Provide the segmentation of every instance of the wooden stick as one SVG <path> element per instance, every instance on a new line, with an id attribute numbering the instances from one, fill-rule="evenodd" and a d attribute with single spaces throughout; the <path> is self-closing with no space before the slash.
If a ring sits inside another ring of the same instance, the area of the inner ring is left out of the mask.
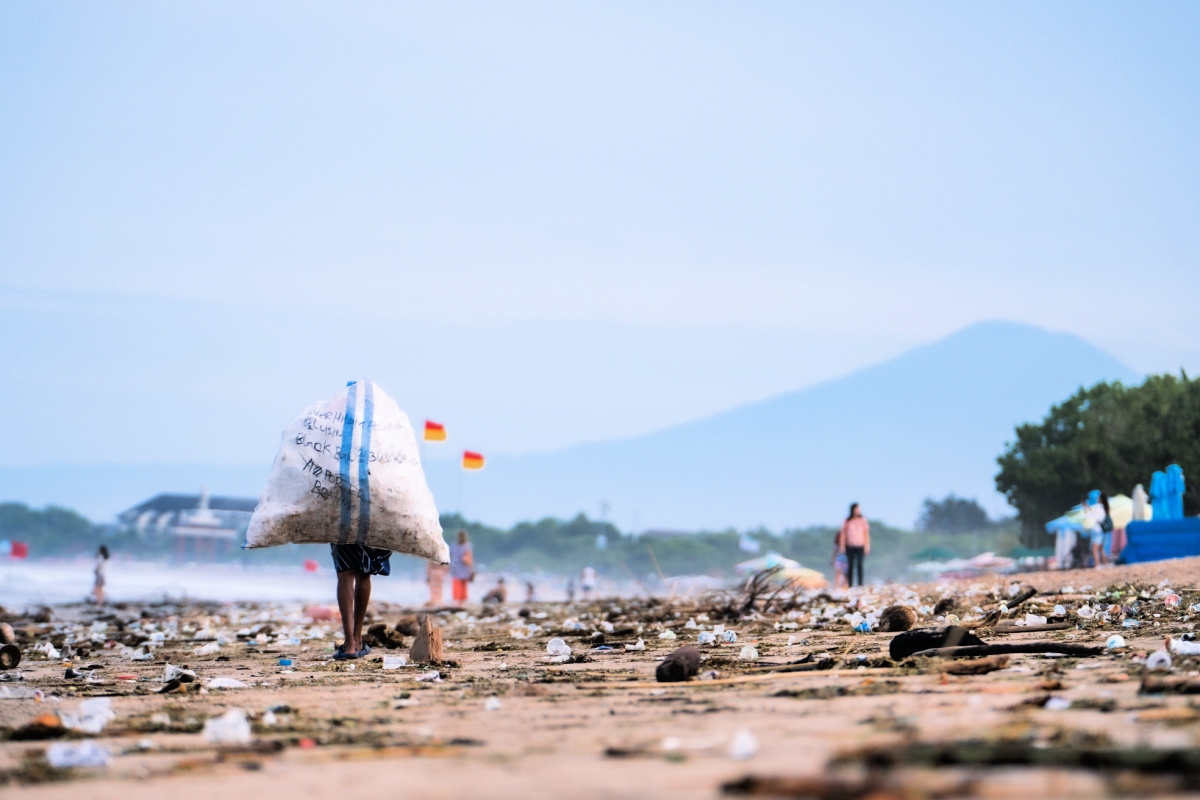
<path id="1" fill-rule="evenodd" d="M 992 629 L 997 633 L 1043 632 L 1071 629 L 1075 627 L 1075 623 L 1065 622 L 1059 623 L 1051 623 L 1035 625 L 1022 626 L 1014 625 L 996 626 Z"/>
<path id="2" fill-rule="evenodd" d="M 1029 642 L 1008 644 L 991 644 L 980 646 L 967 646 L 934 648 L 916 652 L 908 658 L 923 657 L 948 657 L 952 658 L 999 655 L 1006 654 L 1039 654 L 1054 653 L 1077 656 L 1096 656 L 1104 654 L 1107 649 L 1103 646 L 1077 645 L 1046 641 Z"/>
<path id="3" fill-rule="evenodd" d="M 1037 594 L 1037 589 L 1027 585 L 1021 590 L 1019 594 L 1007 601 L 1003 601 L 1001 605 L 1011 611 Z M 983 621 L 985 626 L 989 626 L 993 624 L 1001 618 L 1001 613 L 999 608 L 988 614 Z"/>

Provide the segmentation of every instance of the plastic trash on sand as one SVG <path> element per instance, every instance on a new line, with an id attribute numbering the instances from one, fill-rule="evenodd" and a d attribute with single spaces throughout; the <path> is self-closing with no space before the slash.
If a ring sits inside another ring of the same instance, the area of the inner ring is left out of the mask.
<path id="1" fill-rule="evenodd" d="M 1200 655 L 1200 642 L 1187 641 L 1171 638 L 1170 643 L 1170 651 L 1177 654 L 1184 655 Z"/>
<path id="2" fill-rule="evenodd" d="M 383 657 L 382 669 L 387 670 L 392 670 L 401 668 L 407 665 L 407 657 L 402 655 L 397 656 L 385 655 Z"/>
<path id="3" fill-rule="evenodd" d="M 549 640 L 546 647 L 547 653 L 551 656 L 569 656 L 572 652 L 570 646 L 566 644 L 564 640 L 556 637 Z"/>
<path id="4" fill-rule="evenodd" d="M 665 630 L 660 633 L 658 638 L 661 640 L 673 640 L 677 638 L 677 635 L 673 631 L 669 630 Z"/>
<path id="5" fill-rule="evenodd" d="M 625 644 L 623 648 L 627 651 L 644 651 L 646 648 L 644 641 L 640 638 L 639 638 L 636 644 Z"/>
<path id="6" fill-rule="evenodd" d="M 1044 625 L 1047 623 L 1047 617 L 1038 615 L 1031 613 L 1027 613 L 1022 624 L 1025 626 Z"/>
<path id="7" fill-rule="evenodd" d="M 721 636 L 724 642 L 731 643 L 736 643 L 738 638 L 735 631 L 731 630 L 724 630 Z"/>
<path id="8" fill-rule="evenodd" d="M 1172 660 L 1170 655 L 1165 649 L 1156 651 L 1148 656 L 1145 663 L 1146 670 L 1170 670 L 1172 666 Z"/>
<path id="9" fill-rule="evenodd" d="M 442 565 L 449 562 L 449 549 L 442 535 L 438 511 L 425 479 L 413 426 L 391 397 L 368 378 L 352 382 L 330 400 L 314 404 L 286 428 L 267 483 L 246 534 L 247 549 L 294 543 L 355 543 L 418 556 Z"/>
<path id="10" fill-rule="evenodd" d="M 417 681 L 441 682 L 440 672 L 437 670 L 431 670 L 415 677 Z"/>
<path id="11" fill-rule="evenodd" d="M 730 744 L 728 753 L 730 757 L 736 760 L 747 760 L 757 755 L 761 748 L 758 739 L 747 729 L 743 728 L 736 731 Z"/>
<path id="12" fill-rule="evenodd" d="M 54 768 L 90 767 L 107 767 L 111 761 L 111 757 L 108 751 L 93 740 L 84 740 L 76 742 L 57 742 L 49 746 L 46 751 L 46 760 Z"/>
<path id="13" fill-rule="evenodd" d="M 748 645 L 742 648 L 738 656 L 739 660 L 756 660 L 759 656 L 757 649 L 752 646 Z"/>
<path id="14" fill-rule="evenodd" d="M 210 743 L 235 745 L 240 744 L 249 744 L 252 738 L 251 727 L 244 710 L 236 708 L 228 710 L 223 716 L 206 720 L 203 731 L 205 740 Z"/>
<path id="15" fill-rule="evenodd" d="M 1106 649 L 1119 649 L 1125 647 L 1126 643 L 1124 638 L 1118 634 L 1114 634 L 1108 638 L 1105 645 Z"/>
<path id="16" fill-rule="evenodd" d="M 235 689 L 248 688 L 249 685 L 237 679 L 228 677 L 217 677 L 209 681 L 206 685 L 208 689 Z"/>
<path id="17" fill-rule="evenodd" d="M 698 644 L 716 644 L 716 636 L 713 632 L 703 631 L 697 635 Z"/>
<path id="18" fill-rule="evenodd" d="M 111 709 L 111 698 L 104 697 L 85 700 L 81 702 L 77 713 L 63 712 L 59 714 L 61 720 L 64 727 L 84 733 L 97 734 L 101 732 L 108 722 L 115 718 L 115 714 Z"/>
<path id="19" fill-rule="evenodd" d="M 492 696 L 485 701 L 484 708 L 487 711 L 491 712 L 500 710 L 502 705 L 500 700 L 496 697 Z"/>
<path id="20" fill-rule="evenodd" d="M 195 649 L 193 654 L 200 655 L 209 655 L 219 653 L 219 646 L 217 642 L 211 642 Z"/>
<path id="21" fill-rule="evenodd" d="M 162 681 L 165 683 L 178 679 L 183 683 L 194 682 L 196 679 L 196 673 L 191 670 L 182 668 L 168 663 L 164 667 L 164 671 Z"/>

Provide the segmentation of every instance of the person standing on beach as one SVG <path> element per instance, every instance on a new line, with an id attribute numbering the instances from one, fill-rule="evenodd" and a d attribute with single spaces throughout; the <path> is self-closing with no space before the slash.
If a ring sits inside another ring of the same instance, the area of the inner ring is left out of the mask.
<path id="1" fill-rule="evenodd" d="M 370 654 L 370 647 L 363 643 L 362 634 L 365 617 L 371 594 L 371 579 L 373 575 L 390 575 L 390 550 L 355 544 L 340 544 L 334 543 L 330 545 L 337 578 L 337 596 L 344 634 L 344 642 L 336 648 L 333 658 L 337 660 L 358 659 Z"/>
<path id="2" fill-rule="evenodd" d="M 1105 554 L 1106 544 L 1113 527 L 1108 498 L 1105 493 L 1093 490 L 1083 502 L 1083 512 L 1085 529 L 1090 538 L 1093 566 L 1098 567 L 1105 565 L 1107 561 Z"/>
<path id="3" fill-rule="evenodd" d="M 94 570 L 94 584 L 92 593 L 95 599 L 96 604 L 100 606 L 104 605 L 104 589 L 106 581 L 106 574 L 107 562 L 110 556 L 109 550 L 106 545 L 102 544 L 98 547 L 96 563 Z"/>
<path id="4" fill-rule="evenodd" d="M 847 556 L 847 576 L 850 587 L 854 587 L 857 573 L 857 585 L 862 586 L 864 559 L 870 552 L 869 522 L 861 514 L 859 502 L 851 503 L 848 515 L 838 534 L 838 552 Z"/>
<path id="5" fill-rule="evenodd" d="M 588 564 L 582 571 L 581 575 L 580 588 L 583 601 L 586 602 L 591 601 L 596 587 L 597 577 L 597 573 L 595 568 L 592 564 Z"/>
<path id="6" fill-rule="evenodd" d="M 449 575 L 449 569 L 447 565 L 431 562 L 427 562 L 426 579 L 430 595 L 428 601 L 424 604 L 428 607 L 437 607 L 443 605 L 443 598 L 444 586 L 446 579 Z"/>
<path id="7" fill-rule="evenodd" d="M 475 576 L 472 544 L 470 544 L 467 531 L 460 529 L 457 533 L 457 542 L 450 546 L 450 573 L 452 580 L 452 598 L 455 605 L 461 606 L 466 603 L 468 596 L 468 584 Z"/>

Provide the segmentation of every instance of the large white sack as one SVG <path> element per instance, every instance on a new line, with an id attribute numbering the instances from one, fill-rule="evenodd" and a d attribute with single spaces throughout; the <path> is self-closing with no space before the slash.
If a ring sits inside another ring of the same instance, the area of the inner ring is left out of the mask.
<path id="1" fill-rule="evenodd" d="M 315 404 L 286 429 L 266 487 L 249 524 L 246 548 L 258 548 L 290 543 L 356 543 L 419 556 L 438 563 L 449 563 L 449 549 L 442 536 L 438 512 L 424 477 L 413 427 L 393 399 L 369 379 L 353 382 L 331 400 Z"/>

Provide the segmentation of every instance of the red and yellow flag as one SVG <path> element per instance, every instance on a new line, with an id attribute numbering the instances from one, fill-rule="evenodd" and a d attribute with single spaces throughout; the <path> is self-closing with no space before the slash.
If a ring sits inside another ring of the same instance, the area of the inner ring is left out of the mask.
<path id="1" fill-rule="evenodd" d="M 445 425 L 427 420 L 425 420 L 424 431 L 423 437 L 425 441 L 445 441 L 447 437 Z"/>
<path id="2" fill-rule="evenodd" d="M 463 451 L 462 468 L 466 470 L 478 470 L 483 468 L 485 463 L 484 457 L 479 453 L 471 451 Z"/>

